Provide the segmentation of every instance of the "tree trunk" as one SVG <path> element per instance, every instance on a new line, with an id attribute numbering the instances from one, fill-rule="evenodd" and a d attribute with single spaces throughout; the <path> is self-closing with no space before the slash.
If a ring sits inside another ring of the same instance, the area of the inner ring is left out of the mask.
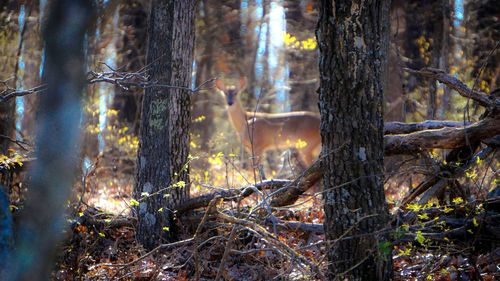
<path id="1" fill-rule="evenodd" d="M 39 18 L 40 16 L 39 10 L 40 4 L 38 0 L 28 1 L 26 5 L 26 14 L 25 33 L 23 37 L 23 47 L 22 54 L 24 58 L 25 67 L 22 79 L 22 84 L 24 89 L 28 89 L 40 85 L 40 68 L 42 56 L 43 44 L 41 34 L 40 24 L 44 20 Z M 21 117 L 22 119 L 22 130 L 25 140 L 32 142 L 36 132 L 35 123 L 36 125 L 36 114 L 38 110 L 38 95 L 28 95 L 23 97 L 24 111 Z"/>
<path id="2" fill-rule="evenodd" d="M 405 2 L 406 27 L 404 49 L 405 56 L 409 59 L 407 66 L 413 69 L 419 69 L 430 66 L 434 68 L 438 68 L 441 55 L 441 49 L 443 33 L 443 7 L 442 2 L 447 0 L 410 0 Z M 409 74 L 405 80 L 405 88 L 410 94 L 414 91 L 419 94 L 413 97 L 420 103 L 427 104 L 425 115 L 426 119 L 435 119 L 438 107 L 437 88 L 436 82 L 423 80 L 421 77 Z M 407 105 L 408 112 L 416 112 L 418 108 L 410 101 Z"/>
<path id="3" fill-rule="evenodd" d="M 317 81 L 318 71 L 316 67 L 318 54 L 316 49 L 306 49 L 299 47 L 295 47 L 289 46 L 286 50 L 286 58 L 289 74 L 289 86 L 290 84 L 289 96 L 291 107 L 291 111 L 317 111 L 317 104 L 318 102 L 316 92 L 319 82 Z M 311 15 L 317 8 L 314 3 L 306 5 L 300 1 L 285 1 L 286 32 L 295 37 L 299 40 L 304 41 L 312 36 L 316 23 L 316 17 Z"/>
<path id="4" fill-rule="evenodd" d="M 0 81 L 9 80 L 8 85 L 13 88 L 16 87 L 15 83 L 11 83 L 16 79 L 10 79 L 18 74 L 15 73 L 17 57 L 16 55 L 18 46 L 19 30 L 17 19 L 17 15 L 19 11 L 19 4 L 12 0 L 10 1 L 2 1 L 0 8 L 0 35 L 3 39 L 0 42 L 0 49 L 3 51 L 0 54 Z M 10 145 L 10 140 L 8 139 L 13 137 L 15 126 L 15 98 L 9 101 L 0 103 L 0 154 L 7 154 L 7 151 Z M 0 91 L 3 91 L 3 86 L 0 86 Z"/>
<path id="5" fill-rule="evenodd" d="M 76 168 L 79 136 L 79 123 L 81 116 L 80 96 L 85 84 L 84 63 L 84 36 L 92 18 L 93 9 L 91 2 L 84 0 L 59 0 L 52 1 L 44 34 L 46 52 L 43 79 L 48 88 L 40 97 L 40 109 L 37 119 L 37 144 L 36 155 L 37 163 L 30 172 L 31 179 L 29 192 L 21 216 L 17 237 L 16 252 L 6 278 L 0 275 L 0 280 L 49 280 L 55 257 L 65 220 L 63 215 L 74 179 Z"/>
<path id="6" fill-rule="evenodd" d="M 337 1 L 321 0 L 320 5 L 320 16 L 318 24 L 317 35 L 320 51 L 320 91 L 319 95 L 321 119 L 322 163 L 324 187 L 325 232 L 328 243 L 329 278 L 339 280 L 389 280 L 391 276 L 391 254 L 392 248 L 385 237 L 375 234 L 386 226 L 389 217 L 383 189 L 383 92 L 385 88 L 389 26 L 389 1 L 362 1 L 357 5 L 349 1 Z"/>
<path id="7" fill-rule="evenodd" d="M 189 197 L 188 166 L 190 111 L 190 92 L 184 89 L 161 87 L 157 86 L 146 89 L 142 105 L 141 128 L 139 138 L 139 146 L 137 172 L 137 178 L 134 193 L 136 200 L 140 202 L 137 209 L 138 215 L 137 240 L 147 249 L 152 249 L 165 239 L 170 241 L 176 238 L 172 212 L 173 206 Z M 152 80 L 164 85 L 170 85 L 180 87 L 191 87 L 191 73 L 193 60 L 195 0 L 170 1 L 164 0 L 154 0 L 152 4 L 148 33 L 149 39 L 148 52 L 146 62 L 152 65 L 148 73 Z M 181 182 L 187 183 L 185 188 Z"/>
<path id="8" fill-rule="evenodd" d="M 215 50 L 220 51 L 214 45 L 213 41 L 215 29 L 213 20 L 216 18 L 215 11 L 219 9 L 220 2 L 213 3 L 213 1 L 203 0 L 198 11 L 200 17 L 196 29 L 197 35 L 200 39 L 196 45 L 196 81 L 195 85 L 199 85 L 209 79 L 216 76 L 213 72 Z M 193 96 L 192 103 L 192 113 L 194 119 L 203 116 L 202 120 L 193 121 L 191 130 L 193 135 L 197 138 L 197 142 L 202 152 L 210 153 L 210 141 L 214 128 L 214 111 L 213 109 L 214 105 L 211 101 L 214 93 L 211 91 L 202 91 Z M 207 169 L 209 164 L 205 162 L 202 168 Z"/>
<path id="9" fill-rule="evenodd" d="M 123 34 L 120 41 L 118 53 L 117 65 L 121 67 L 120 71 L 129 71 L 131 72 L 140 70 L 145 65 L 146 47 L 147 19 L 147 15 L 145 7 L 141 1 L 135 0 L 128 0 L 122 2 L 119 7 L 119 27 Z M 140 117 L 140 109 L 142 94 L 142 89 L 135 89 L 125 90 L 117 86 L 112 107 L 119 111 L 118 117 L 124 126 L 125 123 L 132 128 L 132 132 L 137 135 L 139 131 L 138 121 Z"/>
<path id="10" fill-rule="evenodd" d="M 500 47 L 498 43 L 500 40 L 500 31 L 498 18 L 500 14 L 500 6 L 496 0 L 464 0 L 464 9 L 465 15 L 464 19 L 469 39 L 472 39 L 472 48 L 472 53 L 467 56 L 474 61 L 472 76 L 478 83 L 474 86 L 485 92 L 489 92 L 498 87 L 500 79 Z"/>
<path id="11" fill-rule="evenodd" d="M 454 6 L 454 4 L 450 3 L 450 0 L 441 0 L 442 22 L 442 38 L 436 38 L 437 40 L 441 40 L 440 47 L 440 58 L 438 68 L 449 74 L 450 68 L 450 60 L 452 56 L 450 56 L 450 52 L 454 52 L 453 44 L 451 40 L 451 34 L 453 30 L 452 9 Z M 452 108 L 451 97 L 451 92 L 448 87 L 443 87 L 443 94 L 441 99 L 441 103 L 439 115 L 440 119 L 446 119 L 446 114 L 450 112 Z"/>

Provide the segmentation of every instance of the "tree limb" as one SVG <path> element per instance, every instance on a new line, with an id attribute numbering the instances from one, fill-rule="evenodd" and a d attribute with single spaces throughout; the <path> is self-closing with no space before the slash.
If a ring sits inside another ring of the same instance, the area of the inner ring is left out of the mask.
<path id="1" fill-rule="evenodd" d="M 463 128 L 446 128 L 435 130 L 427 130 L 404 135 L 390 135 L 384 136 L 385 148 L 385 155 L 406 154 L 417 152 L 426 149 L 436 148 L 449 149 L 457 148 L 465 145 L 468 143 L 478 142 L 490 138 L 494 137 L 500 133 L 500 118 L 485 118 L 485 119 L 470 125 Z"/>
<path id="2" fill-rule="evenodd" d="M 416 123 L 392 122 L 386 122 L 384 126 L 384 135 L 403 134 L 407 134 L 418 131 L 433 129 L 439 129 L 447 127 L 452 127 L 454 128 L 459 127 L 463 127 L 471 124 L 470 122 L 454 121 L 429 120 L 428 120 L 422 122 Z"/>
<path id="3" fill-rule="evenodd" d="M 415 70 L 407 68 L 403 68 L 408 72 L 421 75 L 425 77 L 432 78 L 444 84 L 450 88 L 456 91 L 461 95 L 467 98 L 473 99 L 481 105 L 485 107 L 500 107 L 500 100 L 493 95 L 487 95 L 486 93 L 479 91 L 475 91 L 469 88 L 462 82 L 456 78 L 447 74 L 443 70 L 432 68 L 423 68 L 420 70 Z"/>

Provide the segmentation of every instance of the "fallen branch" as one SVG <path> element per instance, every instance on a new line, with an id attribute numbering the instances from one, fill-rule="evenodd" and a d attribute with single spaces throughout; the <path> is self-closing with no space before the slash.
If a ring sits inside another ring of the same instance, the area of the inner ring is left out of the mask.
<path id="1" fill-rule="evenodd" d="M 263 227 L 259 224 L 248 220 L 242 219 L 237 218 L 220 212 L 218 215 L 222 220 L 235 224 L 240 225 L 257 233 L 266 241 L 277 249 L 279 253 L 284 255 L 292 260 L 298 261 L 298 265 L 302 268 L 306 265 L 311 272 L 322 280 L 326 279 L 316 265 L 312 264 L 309 260 L 302 255 L 286 244 L 282 242 L 277 239 Z"/>
<path id="2" fill-rule="evenodd" d="M 386 122 L 384 126 L 384 135 L 405 134 L 413 133 L 413 132 L 425 130 L 446 128 L 447 127 L 457 128 L 466 126 L 471 124 L 470 122 L 454 121 L 429 120 L 428 120 L 422 122 L 416 123 L 390 122 Z"/>
<path id="3" fill-rule="evenodd" d="M 238 201 L 253 194 L 254 189 L 260 190 L 269 189 L 277 189 L 293 182 L 289 180 L 271 179 L 273 180 L 266 180 L 251 186 L 241 188 L 237 189 L 222 189 L 218 191 L 203 195 L 193 198 L 188 199 L 182 203 L 178 205 L 175 209 L 178 213 L 182 213 L 186 211 L 204 207 L 206 207 L 210 201 L 211 201 L 216 197 L 220 197 L 226 201 Z"/>
<path id="4" fill-rule="evenodd" d="M 477 102 L 481 105 L 485 107 L 500 107 L 500 100 L 493 95 L 488 95 L 484 92 L 478 91 L 473 90 L 468 87 L 462 82 L 456 78 L 448 74 L 442 70 L 433 68 L 423 68 L 420 70 L 416 70 L 405 68 L 405 70 L 411 73 L 422 75 L 422 76 L 435 79 L 444 84 L 448 87 L 456 91 L 461 95 L 468 98 L 472 99 Z"/>
<path id="5" fill-rule="evenodd" d="M 289 184 L 279 189 L 272 194 L 273 198 L 271 201 L 270 205 L 274 207 L 286 206 L 294 203 L 300 196 L 321 179 L 323 175 L 323 171 L 321 169 L 320 160 L 317 160 L 297 178 Z"/>
<path id="6" fill-rule="evenodd" d="M 384 136 L 384 141 L 385 155 L 406 154 L 418 152 L 427 149 L 437 148 L 446 149 L 451 149 L 461 147 L 466 145 L 469 143 L 479 142 L 486 139 L 494 137 L 500 133 L 500 118 L 495 118 L 489 117 L 463 128 L 446 128 L 435 130 L 427 130 L 404 135 L 390 135 Z"/>
<path id="7" fill-rule="evenodd" d="M 464 128 L 446 128 L 435 130 L 429 130 L 417 132 L 405 135 L 390 135 L 384 137 L 385 143 L 385 155 L 406 154 L 410 154 L 433 148 L 459 148 L 471 143 L 477 142 L 494 137 L 500 133 L 500 123 L 498 119 L 487 118 Z M 320 166 L 320 162 L 316 161 L 298 177 L 294 181 L 284 180 L 270 180 L 251 186 L 239 189 L 231 190 L 223 190 L 212 193 L 187 200 L 176 208 L 177 211 L 182 213 L 188 210 L 204 207 L 217 195 L 226 200 L 238 201 L 252 194 L 254 188 L 260 189 L 279 189 L 270 195 L 272 197 L 271 206 L 276 207 L 289 205 L 294 203 L 301 195 L 322 178 L 323 172 Z M 438 181 L 432 181 L 425 184 L 422 193 L 433 185 Z"/>

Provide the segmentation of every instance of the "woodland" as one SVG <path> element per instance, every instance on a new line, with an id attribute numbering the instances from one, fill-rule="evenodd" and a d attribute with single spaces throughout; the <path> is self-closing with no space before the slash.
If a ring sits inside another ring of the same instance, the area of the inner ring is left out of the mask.
<path id="1" fill-rule="evenodd" d="M 500 87 L 500 4 L 492 0 L 20 0 L 0 0 L 0 280 L 478 280 L 500 280 Z"/>

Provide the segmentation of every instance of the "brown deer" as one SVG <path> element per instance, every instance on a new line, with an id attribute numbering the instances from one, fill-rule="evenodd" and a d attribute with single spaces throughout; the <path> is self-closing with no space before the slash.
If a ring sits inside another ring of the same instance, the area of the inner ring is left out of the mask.
<path id="1" fill-rule="evenodd" d="M 319 153 L 321 145 L 320 132 L 320 119 L 319 114 L 305 111 L 282 113 L 273 113 L 247 112 L 243 109 L 238 96 L 244 89 L 247 81 L 243 78 L 239 80 L 239 86 L 231 85 L 227 87 L 221 79 L 216 80 L 216 87 L 226 100 L 229 118 L 232 125 L 246 149 L 259 159 L 266 150 L 296 148 L 301 156 L 305 164 L 309 165 Z"/>

